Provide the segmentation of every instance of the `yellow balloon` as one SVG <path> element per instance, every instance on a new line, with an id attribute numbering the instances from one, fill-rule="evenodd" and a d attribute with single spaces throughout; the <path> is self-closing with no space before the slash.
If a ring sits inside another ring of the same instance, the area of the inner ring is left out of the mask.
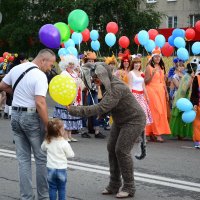
<path id="1" fill-rule="evenodd" d="M 49 92 L 52 99 L 56 102 L 62 105 L 66 106 L 71 104 L 74 100 L 77 95 L 77 87 L 75 82 L 73 78 L 69 76 L 63 75 L 56 75 L 51 81 L 49 85 Z"/>

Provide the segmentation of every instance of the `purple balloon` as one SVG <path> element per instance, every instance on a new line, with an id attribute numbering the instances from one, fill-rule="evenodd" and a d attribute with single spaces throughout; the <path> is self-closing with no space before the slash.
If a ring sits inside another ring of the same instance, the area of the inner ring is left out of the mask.
<path id="1" fill-rule="evenodd" d="M 41 43 L 45 45 L 46 47 L 50 48 L 54 48 L 56 49 L 60 47 L 61 39 L 61 37 L 59 31 L 54 25 L 50 24 L 45 24 L 47 25 L 43 25 L 40 29 L 39 32 L 39 36 Z"/>

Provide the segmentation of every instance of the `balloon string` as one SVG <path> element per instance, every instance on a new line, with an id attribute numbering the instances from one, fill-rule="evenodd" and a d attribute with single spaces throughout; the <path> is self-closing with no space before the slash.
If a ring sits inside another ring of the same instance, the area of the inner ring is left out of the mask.
<path id="1" fill-rule="evenodd" d="M 139 46 L 141 45 L 138 45 L 137 50 L 137 55 L 139 51 Z"/>
<path id="2" fill-rule="evenodd" d="M 100 51 L 98 51 L 98 52 L 100 56 L 101 57 L 102 57 L 100 53 Z"/>

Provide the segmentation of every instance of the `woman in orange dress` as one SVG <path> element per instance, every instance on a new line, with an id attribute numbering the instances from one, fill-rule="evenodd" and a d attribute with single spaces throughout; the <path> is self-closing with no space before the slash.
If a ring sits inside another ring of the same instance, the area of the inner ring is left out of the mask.
<path id="1" fill-rule="evenodd" d="M 168 123 L 167 114 L 167 102 L 169 98 L 165 82 L 165 68 L 164 63 L 161 57 L 161 53 L 160 49 L 154 49 L 152 53 L 152 57 L 150 60 L 145 72 L 145 80 L 146 88 L 149 98 L 149 106 L 152 114 L 153 122 L 153 123 L 147 126 L 146 127 L 146 134 L 148 137 L 149 135 L 151 140 L 159 142 L 163 142 L 164 141 L 161 135 L 166 134 L 171 134 L 170 128 Z"/>

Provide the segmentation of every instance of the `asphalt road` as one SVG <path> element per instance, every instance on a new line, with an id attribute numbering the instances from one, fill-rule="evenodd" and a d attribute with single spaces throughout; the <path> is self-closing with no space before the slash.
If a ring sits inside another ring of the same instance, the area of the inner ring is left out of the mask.
<path id="1" fill-rule="evenodd" d="M 139 152 L 139 148 L 137 144 L 133 150 L 133 159 L 134 157 L 136 192 L 134 200 L 200 200 L 200 150 L 194 149 L 192 141 L 179 141 L 169 138 L 168 138 L 165 143 L 156 143 L 148 142 L 147 147 L 147 157 L 141 161 L 136 160 L 134 156 Z M 106 200 L 116 199 L 114 195 L 108 196 L 101 195 L 101 192 L 107 184 L 109 179 L 109 174 L 106 144 L 107 139 L 95 139 L 92 134 L 92 139 L 84 139 L 78 134 L 73 136 L 78 139 L 78 143 L 72 143 L 72 147 L 76 155 L 75 158 L 69 160 L 67 191 L 68 200 Z M 12 142 L 12 135 L 9 120 L 0 119 L 0 200 L 6 200 L 19 199 L 19 180 L 17 170 L 17 162 L 15 156 L 15 148 Z M 55 103 L 48 99 L 49 113 L 51 115 L 54 104 Z M 35 169 L 33 166 L 33 187 L 35 191 Z M 108 131 L 104 131 L 108 139 L 109 133 Z"/>

